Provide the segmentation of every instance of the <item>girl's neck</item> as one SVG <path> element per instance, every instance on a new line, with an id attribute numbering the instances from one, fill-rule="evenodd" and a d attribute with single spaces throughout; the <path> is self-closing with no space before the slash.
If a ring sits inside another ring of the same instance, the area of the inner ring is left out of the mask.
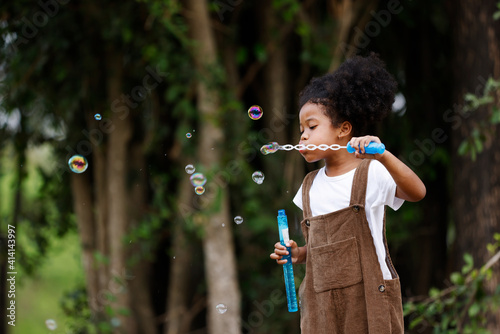
<path id="1" fill-rule="evenodd" d="M 360 164 L 362 160 L 357 158 L 352 154 L 345 152 L 338 155 L 334 157 L 325 159 L 325 170 L 327 176 L 332 177 L 342 175 L 356 168 Z"/>

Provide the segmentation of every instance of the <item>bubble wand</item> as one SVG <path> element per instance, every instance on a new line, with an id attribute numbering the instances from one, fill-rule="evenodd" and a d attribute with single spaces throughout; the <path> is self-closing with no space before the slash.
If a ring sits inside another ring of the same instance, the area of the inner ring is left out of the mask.
<path id="1" fill-rule="evenodd" d="M 337 144 L 328 145 L 324 144 L 316 145 L 312 144 L 306 145 L 301 144 L 295 145 L 288 144 L 284 145 L 280 145 L 276 142 L 272 142 L 262 146 L 260 150 L 262 154 L 266 155 L 274 153 L 279 150 L 291 151 L 292 150 L 314 150 L 319 149 L 325 151 L 328 149 L 334 150 L 338 150 L 344 148 L 350 153 L 354 153 L 355 149 L 350 145 L 350 141 L 346 146 L 342 146 Z M 369 145 L 364 147 L 365 154 L 380 154 L 384 153 L 385 149 L 385 145 L 381 143 L 371 142 Z"/>
<path id="2" fill-rule="evenodd" d="M 294 278 L 292 261 L 291 256 L 291 251 L 290 247 L 286 247 L 289 255 L 285 255 L 281 258 L 288 261 L 283 265 L 285 283 L 288 306 L 288 312 L 294 312 L 298 311 L 297 301 Z M 289 237 L 287 217 L 284 210 L 279 210 L 277 218 L 278 222 L 280 241 L 281 245 L 286 246 L 286 244 L 289 240 Z"/>

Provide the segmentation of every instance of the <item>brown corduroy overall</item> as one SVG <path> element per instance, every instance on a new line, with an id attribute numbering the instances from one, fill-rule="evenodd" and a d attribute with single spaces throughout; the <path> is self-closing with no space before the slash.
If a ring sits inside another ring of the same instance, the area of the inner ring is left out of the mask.
<path id="1" fill-rule="evenodd" d="M 385 238 L 385 216 L 384 220 L 384 241 L 387 255 L 386 261 L 394 279 L 384 280 L 365 213 L 365 200 L 368 170 L 370 160 L 364 159 L 355 171 L 349 207 L 328 214 L 312 217 L 310 206 L 309 191 L 318 171 L 313 171 L 305 177 L 302 188 L 304 220 L 300 223 L 307 245 L 306 274 L 299 290 L 301 314 L 301 334 L 360 334 L 364 333 L 377 334 L 403 333 L 403 313 L 399 278 L 391 262 Z"/>

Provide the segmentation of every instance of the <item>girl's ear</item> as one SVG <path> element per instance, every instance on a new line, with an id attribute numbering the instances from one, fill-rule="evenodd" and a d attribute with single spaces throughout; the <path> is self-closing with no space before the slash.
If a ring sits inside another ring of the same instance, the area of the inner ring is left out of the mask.
<path id="1" fill-rule="evenodd" d="M 340 128 L 339 139 L 345 137 L 351 137 L 352 135 L 352 126 L 350 122 L 346 121 L 344 121 L 340 126 Z"/>

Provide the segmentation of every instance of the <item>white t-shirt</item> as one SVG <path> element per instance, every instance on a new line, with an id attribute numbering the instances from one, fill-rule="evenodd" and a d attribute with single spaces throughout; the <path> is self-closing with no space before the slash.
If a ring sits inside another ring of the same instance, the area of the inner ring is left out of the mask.
<path id="1" fill-rule="evenodd" d="M 365 208 L 367 219 L 384 279 L 391 279 L 392 276 L 386 263 L 386 254 L 383 236 L 383 230 L 384 208 L 386 205 L 395 210 L 399 209 L 405 201 L 395 196 L 396 190 L 396 184 L 388 171 L 380 162 L 373 160 L 370 164 L 368 172 L 368 177 L 365 202 Z M 312 216 L 324 215 L 348 207 L 350 203 L 351 192 L 355 169 L 339 176 L 329 177 L 326 175 L 325 166 L 318 171 L 310 190 L 310 204 Z M 292 201 L 300 208 L 303 209 L 302 200 L 302 185 Z"/>

